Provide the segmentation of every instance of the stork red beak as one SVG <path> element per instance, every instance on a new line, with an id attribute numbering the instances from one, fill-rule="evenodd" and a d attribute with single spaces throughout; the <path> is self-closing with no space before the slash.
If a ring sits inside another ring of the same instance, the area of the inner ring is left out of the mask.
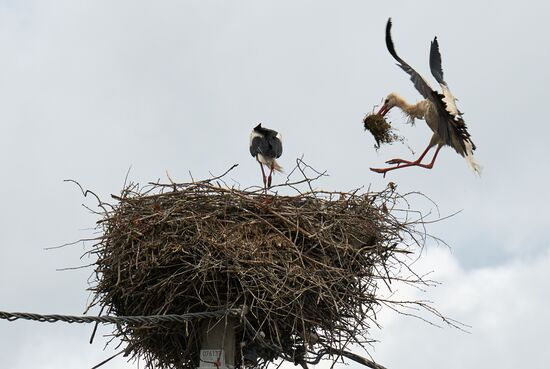
<path id="1" fill-rule="evenodd" d="M 377 114 L 377 115 L 386 116 L 384 115 L 388 113 L 387 112 L 392 108 L 389 108 L 385 103 L 380 109 Z"/>

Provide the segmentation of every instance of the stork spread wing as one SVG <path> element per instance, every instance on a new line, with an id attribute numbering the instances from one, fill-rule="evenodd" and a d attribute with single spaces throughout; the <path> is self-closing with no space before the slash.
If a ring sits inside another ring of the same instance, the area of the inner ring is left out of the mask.
<path id="1" fill-rule="evenodd" d="M 423 97 L 431 102 L 437 110 L 439 118 L 438 129 L 438 134 L 444 142 L 450 145 L 451 141 L 449 129 L 449 118 L 452 120 L 451 114 L 446 108 L 445 96 L 432 89 L 427 81 L 407 63 L 397 55 L 391 36 L 391 28 L 392 24 L 390 18 L 387 23 L 386 30 L 386 43 L 388 50 L 398 63 L 396 64 L 408 74 L 415 87 Z M 434 63 L 435 65 L 439 64 L 439 68 L 440 70 L 441 60 L 439 53 L 437 41 L 435 45 L 437 54 L 434 58 Z M 443 80 L 442 70 L 440 74 L 441 80 Z M 437 55 L 439 55 L 439 62 L 437 59 Z M 432 75 L 434 70 L 432 67 Z M 431 59 L 429 64 L 432 64 Z M 454 103 L 454 96 L 453 99 L 453 105 Z"/>
<path id="2" fill-rule="evenodd" d="M 431 72 L 434 77 L 440 85 L 442 89 L 443 98 L 441 99 L 445 102 L 447 111 L 453 116 L 454 120 L 457 120 L 457 118 L 462 116 L 462 114 L 458 109 L 456 105 L 456 99 L 451 92 L 447 84 L 444 80 L 444 77 L 442 69 L 441 56 L 437 39 L 437 37 L 435 37 L 431 44 L 430 53 L 430 66 Z"/>
<path id="3" fill-rule="evenodd" d="M 392 23 L 390 18 L 387 23 L 386 30 L 386 45 L 390 53 L 398 63 L 397 65 L 402 69 L 408 74 L 415 87 L 424 98 L 428 99 L 432 98 L 432 97 L 435 92 L 430 86 L 427 81 L 408 64 L 404 60 L 400 58 L 396 52 L 391 36 L 391 29 Z"/>

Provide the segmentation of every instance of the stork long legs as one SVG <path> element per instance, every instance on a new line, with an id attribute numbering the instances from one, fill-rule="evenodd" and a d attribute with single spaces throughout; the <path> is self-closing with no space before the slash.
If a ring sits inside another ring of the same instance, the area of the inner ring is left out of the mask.
<path id="1" fill-rule="evenodd" d="M 264 164 L 257 159 L 258 162 L 260 166 L 262 173 L 263 182 L 264 188 L 264 193 L 267 194 L 267 189 L 271 188 L 272 180 L 272 175 L 275 169 L 275 164 L 272 163 L 269 167 L 270 171 L 269 170 L 269 174 L 267 177 L 264 168 Z"/>
<path id="2" fill-rule="evenodd" d="M 264 188 L 264 192 L 267 193 L 267 187 L 268 189 L 267 181 L 267 177 L 266 177 L 263 165 L 259 160 L 257 160 L 260 166 L 262 172 L 262 176 Z"/>
<path id="3" fill-rule="evenodd" d="M 409 161 L 402 159 L 397 158 L 386 161 L 387 164 L 415 164 L 416 162 L 416 165 L 420 163 L 429 151 L 433 145 L 429 145 L 423 152 L 416 161 Z M 437 153 L 433 156 L 437 155 Z"/>
<path id="4" fill-rule="evenodd" d="M 270 188 L 271 187 L 272 179 L 272 175 L 274 170 L 274 166 L 273 163 L 270 167 L 270 170 L 269 175 L 267 181 L 267 188 Z"/>
<path id="5" fill-rule="evenodd" d="M 393 170 L 413 166 L 417 166 L 422 167 L 428 169 L 432 169 L 435 162 L 437 156 L 439 152 L 443 145 L 438 145 L 432 160 L 429 164 L 421 164 L 421 162 L 428 152 L 431 149 L 432 145 L 428 145 L 428 146 L 420 156 L 417 160 L 411 162 L 403 159 L 393 159 L 386 162 L 388 164 L 395 164 L 395 167 L 381 168 L 369 168 L 374 172 L 383 174 L 385 178 L 386 172 Z"/>

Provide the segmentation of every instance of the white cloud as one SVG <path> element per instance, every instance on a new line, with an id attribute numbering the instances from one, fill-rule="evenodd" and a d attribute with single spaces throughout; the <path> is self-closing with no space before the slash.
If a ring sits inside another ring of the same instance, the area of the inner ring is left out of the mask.
<path id="1" fill-rule="evenodd" d="M 436 288 L 429 289 L 427 293 L 416 293 L 416 298 L 433 300 L 439 311 L 470 326 L 468 334 L 448 327 L 441 329 L 432 327 L 420 321 L 391 314 L 382 319 L 383 328 L 379 335 L 381 341 L 376 347 L 375 358 L 389 368 L 424 368 L 428 367 L 463 368 L 489 367 L 510 369 L 520 367 L 545 368 L 550 356 L 550 352 L 546 349 L 550 327 L 550 291 L 547 284 L 550 279 L 550 251 L 533 260 L 513 261 L 496 267 L 467 270 L 462 269 L 455 258 L 444 248 L 430 249 L 417 267 L 427 271 L 435 269 L 433 278 L 443 283 Z"/>

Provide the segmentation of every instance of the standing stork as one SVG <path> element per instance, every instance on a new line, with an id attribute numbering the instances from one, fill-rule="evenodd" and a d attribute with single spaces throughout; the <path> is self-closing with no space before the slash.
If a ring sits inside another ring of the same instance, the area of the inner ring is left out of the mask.
<path id="1" fill-rule="evenodd" d="M 273 170 L 274 171 L 282 172 L 282 167 L 277 163 L 276 159 L 282 155 L 282 139 L 281 134 L 276 131 L 262 127 L 260 122 L 252 131 L 250 137 L 250 152 L 252 156 L 256 158 L 261 167 L 263 178 L 264 190 L 267 191 L 267 188 L 271 187 L 272 177 Z M 263 165 L 267 165 L 270 174 L 266 177 Z"/>
<path id="2" fill-rule="evenodd" d="M 425 99 L 414 104 L 409 104 L 400 96 L 396 93 L 390 93 L 386 98 L 383 105 L 377 114 L 384 116 L 392 107 L 399 107 L 413 123 L 415 119 L 424 119 L 433 132 L 432 137 L 427 147 L 417 160 L 411 161 L 400 159 L 393 159 L 385 162 L 394 166 L 386 168 L 370 168 L 375 172 L 385 174 L 389 171 L 401 168 L 416 166 L 431 169 L 441 148 L 445 145 L 451 146 L 459 154 L 466 159 L 469 166 L 476 174 L 480 174 L 481 166 L 474 160 L 473 151 L 477 148 L 471 139 L 461 113 L 456 106 L 455 98 L 444 80 L 437 37 L 431 42 L 430 55 L 430 68 L 432 74 L 441 87 L 442 92 L 440 93 L 432 89 L 426 80 L 401 58 L 396 53 L 390 32 L 392 24 L 390 18 L 387 23 L 386 30 L 386 45 L 390 53 L 397 62 L 398 66 L 408 74 L 415 87 Z M 426 164 L 421 163 L 428 151 L 434 146 L 438 146 L 430 163 Z"/>

